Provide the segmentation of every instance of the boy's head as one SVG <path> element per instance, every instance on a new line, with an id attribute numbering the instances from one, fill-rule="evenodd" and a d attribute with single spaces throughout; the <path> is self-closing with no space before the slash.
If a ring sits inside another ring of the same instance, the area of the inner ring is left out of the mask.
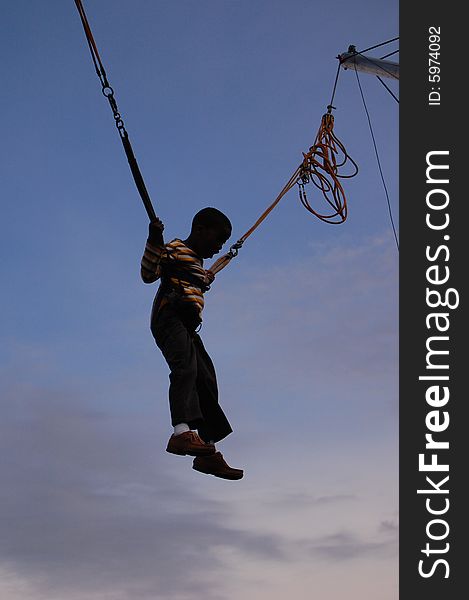
<path id="1" fill-rule="evenodd" d="M 190 236 L 191 244 L 196 252 L 203 258 L 211 258 L 220 251 L 224 243 L 228 240 L 231 235 L 232 227 L 230 220 L 222 212 L 215 208 L 208 207 L 199 211 L 193 218 Z"/>

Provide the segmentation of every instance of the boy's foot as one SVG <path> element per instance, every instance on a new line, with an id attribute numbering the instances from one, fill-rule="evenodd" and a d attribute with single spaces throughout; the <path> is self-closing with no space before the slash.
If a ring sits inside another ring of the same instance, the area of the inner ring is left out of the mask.
<path id="1" fill-rule="evenodd" d="M 211 474 L 217 477 L 232 480 L 240 480 L 243 476 L 243 470 L 232 468 L 226 463 L 221 453 L 218 451 L 210 456 L 200 456 L 195 458 L 193 462 L 193 469 L 206 474 Z"/>
<path id="2" fill-rule="evenodd" d="M 169 440 L 166 450 L 167 452 L 179 455 L 187 455 L 199 457 L 200 456 L 206 456 L 214 454 L 216 450 L 214 445 L 204 442 L 195 431 L 188 431 L 177 435 L 172 435 Z"/>

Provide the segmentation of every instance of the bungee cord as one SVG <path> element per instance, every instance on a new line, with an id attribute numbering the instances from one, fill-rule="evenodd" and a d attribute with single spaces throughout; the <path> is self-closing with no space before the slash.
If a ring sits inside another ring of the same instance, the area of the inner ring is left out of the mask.
<path id="1" fill-rule="evenodd" d="M 328 112 L 322 117 L 321 124 L 313 144 L 303 156 L 303 161 L 294 172 L 278 196 L 241 238 L 231 246 L 229 252 L 216 261 L 210 270 L 214 273 L 219 272 L 235 257 L 245 241 L 267 217 L 288 191 L 298 184 L 300 201 L 307 210 L 321 220 L 328 223 L 343 223 L 347 217 L 347 207 L 345 193 L 338 178 L 352 177 L 358 173 L 358 166 L 348 155 L 343 144 L 333 132 L 334 118 L 331 111 L 337 85 L 340 68 L 338 68 L 334 83 L 331 101 L 327 108 Z M 120 137 L 124 147 L 134 179 L 151 222 L 157 218 L 132 149 L 128 135 L 114 95 L 114 91 L 109 82 L 81 0 L 75 0 L 85 33 L 95 69 L 101 84 L 103 95 L 108 99 Z M 326 213 L 313 209 L 307 197 L 305 187 L 309 182 L 321 191 L 327 203 L 332 210 Z M 353 166 L 352 174 L 344 175 L 338 171 L 350 161 Z"/>
<path id="2" fill-rule="evenodd" d="M 327 113 L 323 115 L 319 129 L 314 142 L 307 153 L 303 153 L 303 161 L 296 169 L 272 204 L 265 210 L 251 227 L 236 243 L 231 246 L 229 251 L 215 262 L 209 269 L 212 273 L 216 274 L 228 265 L 231 260 L 238 255 L 239 250 L 250 235 L 254 232 L 281 200 L 294 186 L 298 184 L 300 201 L 307 210 L 322 221 L 331 224 L 343 223 L 348 215 L 346 196 L 339 179 L 354 177 L 358 172 L 358 167 L 354 160 L 349 156 L 343 144 L 335 134 L 333 130 L 334 124 L 334 118 L 332 114 L 332 103 L 334 99 L 340 67 L 339 65 L 334 84 L 331 101 L 327 108 Z M 307 198 L 305 187 L 310 182 L 321 191 L 327 204 L 332 208 L 332 212 L 324 214 L 313 208 Z M 338 171 L 344 167 L 351 162 L 352 170 L 348 175 Z"/>
<path id="3" fill-rule="evenodd" d="M 114 116 L 115 124 L 122 142 L 136 186 L 150 220 L 153 221 L 157 218 L 149 195 L 131 145 L 130 140 L 116 102 L 113 89 L 110 85 L 102 62 L 81 0 L 75 0 L 75 4 L 79 13 L 97 75 L 101 83 L 103 95 L 107 98 Z"/>
<path id="4" fill-rule="evenodd" d="M 261 224 L 289 191 L 297 184 L 300 202 L 308 212 L 324 222 L 331 224 L 340 224 L 346 220 L 348 213 L 346 196 L 340 179 L 354 177 L 358 172 L 358 166 L 348 154 L 344 145 L 334 132 L 333 103 L 336 91 L 341 64 L 339 55 L 339 63 L 334 82 L 331 100 L 322 119 L 313 144 L 307 152 L 303 152 L 303 159 L 275 199 L 264 211 L 250 228 L 232 245 L 227 253 L 216 261 L 209 269 L 215 274 L 222 270 L 236 256 L 246 240 Z M 132 148 L 126 128 L 115 98 L 114 91 L 109 82 L 81 0 L 74 0 L 81 20 L 96 72 L 100 81 L 103 95 L 107 98 L 113 113 L 115 124 L 122 142 L 134 180 L 150 221 L 156 220 L 157 218 Z M 398 242 L 393 220 L 389 199 L 369 115 L 356 69 L 357 79 L 367 115 L 379 168 L 386 194 L 391 221 L 397 246 Z M 326 212 L 322 209 L 314 208 L 307 197 L 306 188 L 308 184 L 320 190 L 328 208 Z M 353 46 L 354 53 L 373 63 L 373 59 L 363 56 L 363 53 L 397 40 L 398 37 L 357 52 Z M 397 101 L 399 101 L 379 77 L 381 82 Z"/>

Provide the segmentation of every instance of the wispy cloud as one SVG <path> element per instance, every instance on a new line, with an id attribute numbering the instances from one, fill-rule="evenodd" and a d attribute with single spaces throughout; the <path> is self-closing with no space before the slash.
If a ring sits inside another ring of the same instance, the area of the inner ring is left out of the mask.
<path id="1" fill-rule="evenodd" d="M 72 600 L 152 600 L 156 597 L 171 600 L 192 600 L 194 595 L 212 600 L 232 600 L 225 583 L 227 577 L 236 577 L 245 586 L 250 576 L 242 570 L 249 564 L 255 564 L 258 584 L 269 581 L 270 570 L 288 572 L 289 566 L 307 564 L 308 556 L 330 562 L 367 557 L 371 561 L 391 555 L 395 541 L 389 539 L 389 525 L 375 537 L 350 531 L 305 538 L 277 524 L 278 515 L 297 515 L 300 526 L 305 514 L 357 504 L 354 495 L 345 493 L 309 495 L 299 487 L 279 494 L 268 502 L 246 506 L 241 488 L 232 496 L 227 482 L 221 482 L 216 495 L 212 495 L 206 480 L 190 470 L 190 462 L 179 461 L 177 470 L 173 471 L 174 457 L 165 456 L 156 440 L 147 415 L 127 418 L 92 408 L 93 397 L 85 399 L 72 389 L 43 388 L 7 392 L 0 430 L 1 479 L 0 503 L 2 515 L 0 561 L 5 569 L 6 600 L 58 600 L 66 596 Z M 246 508 L 251 518 L 243 526 L 239 508 Z M 269 494 L 258 489 L 257 495 L 269 499 Z M 269 527 L 269 513 L 274 521 L 275 527 Z"/>
<path id="2" fill-rule="evenodd" d="M 207 298 L 206 319 L 202 332 L 210 347 L 215 347 L 219 361 L 223 366 L 223 380 L 228 394 L 236 390 L 235 405 L 254 412 L 256 418 L 262 418 L 262 411 L 274 411 L 277 415 L 296 416 L 297 428 L 314 427 L 320 414 L 330 414 L 336 425 L 353 427 L 355 419 L 362 418 L 366 423 L 366 430 L 371 432 L 385 411 L 397 415 L 397 341 L 398 337 L 397 292 L 397 260 L 390 239 L 373 239 L 349 246 L 344 241 L 305 253 L 297 261 L 280 264 L 266 264 L 263 269 L 243 265 L 243 277 L 233 277 L 222 271 Z M 328 421 L 321 429 L 331 429 Z"/>
<path id="3" fill-rule="evenodd" d="M 370 557 L 377 558 L 387 558 L 397 553 L 397 540 L 380 539 L 374 540 L 370 540 L 351 532 L 345 532 L 341 531 L 330 535 L 324 536 L 313 541 L 309 540 L 303 543 L 304 551 L 311 555 L 327 560 L 339 561 Z"/>
<path id="4" fill-rule="evenodd" d="M 386 519 L 381 522 L 379 526 L 380 531 L 392 534 L 397 534 L 399 530 L 399 526 L 397 520 L 393 519 Z"/>
<path id="5" fill-rule="evenodd" d="M 227 567 L 218 550 L 224 548 L 249 557 L 253 560 L 282 561 L 287 560 L 282 537 L 266 532 L 232 528 L 229 517 L 229 505 L 210 499 L 189 477 L 185 480 L 174 478 L 162 458 L 154 458 L 155 449 L 149 436 L 139 442 L 125 427 L 134 428 L 136 424 L 116 421 L 71 397 L 68 390 L 62 397 L 50 389 L 46 397 L 22 398 L 22 402 L 30 402 L 28 413 L 18 414 L 14 407 L 20 398 L 11 395 L 5 398 L 6 409 L 0 430 L 1 475 L 3 484 L 0 496 L 2 519 L 0 562 L 9 565 L 20 578 L 33 581 L 47 597 L 62 597 L 66 590 L 79 590 L 83 597 L 97 590 L 109 593 L 126 590 L 129 598 L 138 591 L 138 598 L 180 598 L 203 586 L 204 597 L 223 598 L 217 588 Z M 138 424 L 144 433 L 146 428 L 143 421 Z"/>
<path id="6" fill-rule="evenodd" d="M 288 491 L 290 492 L 281 493 L 277 494 L 274 498 L 270 499 L 268 503 L 274 506 L 281 507 L 289 507 L 294 506 L 297 511 L 300 508 L 307 507 L 324 506 L 357 500 L 357 496 L 352 494 L 338 494 L 326 496 L 315 496 L 310 493 L 298 491 L 299 492 Z"/>
<path id="7" fill-rule="evenodd" d="M 274 266 L 261 272 L 248 269 L 242 288 L 226 281 L 209 300 L 203 334 L 217 349 L 213 358 L 222 372 L 221 391 L 244 426 L 237 437 L 240 452 L 251 452 L 251 472 L 260 474 L 254 483 L 248 476 L 234 488 L 230 482 L 213 481 L 192 472 L 190 461 L 164 455 L 164 438 L 169 432 L 166 398 L 168 377 L 160 356 L 144 356 L 147 365 L 157 363 L 155 371 L 137 370 L 137 377 L 120 372 L 121 360 L 102 362 L 106 374 L 79 383 L 67 374 L 74 370 L 52 341 L 13 345 L 3 371 L 0 434 L 1 507 L 0 564 L 4 565 L 2 593 L 7 600 L 145 600 L 193 600 L 196 596 L 210 600 L 233 600 L 226 583 L 232 577 L 247 585 L 249 564 L 257 565 L 255 578 L 261 590 L 277 574 L 296 568 L 309 572 L 308 560 L 315 559 L 326 565 L 366 558 L 369 562 L 392 557 L 396 546 L 394 520 L 381 516 L 373 534 L 360 528 L 365 517 L 352 521 L 360 499 L 351 481 L 337 481 L 339 473 L 324 484 L 319 473 L 328 469 L 331 461 L 324 439 L 333 447 L 340 441 L 338 418 L 349 431 L 362 410 L 371 423 L 379 423 L 371 409 L 377 402 L 368 388 L 394 378 L 395 323 L 392 316 L 394 265 L 386 260 L 388 248 L 378 240 L 349 252 L 311 249 L 312 256 L 293 265 Z M 89 347 L 87 360 L 99 366 L 101 346 Z M 131 327 L 126 351 L 143 350 Z M 329 413 L 334 427 L 326 431 L 321 416 Z M 303 476 L 315 470 L 314 480 L 305 486 Z M 271 302 L 272 288 L 287 281 Z M 349 529 L 336 531 L 347 518 L 352 520 Z M 151 401 L 143 395 L 164 400 L 163 404 Z M 318 443 L 318 452 L 312 453 L 310 443 Z M 267 486 L 278 481 L 273 494 Z M 149 342 L 148 351 L 158 353 Z M 323 442 L 317 442 L 323 428 Z M 254 456 L 260 448 L 262 459 Z"/>

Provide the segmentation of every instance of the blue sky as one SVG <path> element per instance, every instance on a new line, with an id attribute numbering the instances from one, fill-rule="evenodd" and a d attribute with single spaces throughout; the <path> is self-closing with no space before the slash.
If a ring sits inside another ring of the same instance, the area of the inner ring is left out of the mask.
<path id="1" fill-rule="evenodd" d="M 147 232 L 147 218 L 132 181 L 107 102 L 102 97 L 74 2 L 18 2 L 2 5 L 2 143 L 1 329 L 0 512 L 0 596 L 5 600 L 242 600 L 278 600 L 288 594 L 324 600 L 397 600 L 398 464 L 397 399 L 398 257 L 368 125 L 354 72 L 340 72 L 335 101 L 335 131 L 361 169 L 355 179 L 345 181 L 350 216 L 343 225 L 328 226 L 305 212 L 293 189 L 215 282 L 207 295 L 202 337 L 217 367 L 221 402 L 235 430 L 219 447 L 232 466 L 245 468 L 245 479 L 230 483 L 193 472 L 190 460 L 164 453 L 170 431 L 167 370 L 149 332 L 150 307 L 156 288 L 140 283 L 139 264 Z M 265 0 L 134 1 L 87 0 L 85 8 L 157 214 L 164 220 L 166 240 L 187 235 L 194 212 L 205 206 L 216 206 L 232 218 L 234 242 L 277 195 L 312 143 L 331 96 L 339 54 L 353 44 L 361 50 L 398 36 L 398 3 L 389 1 L 321 2 Z M 398 105 L 373 76 L 360 77 L 373 125 L 395 220 L 398 224 Z M 375 50 L 379 57 L 397 48 L 396 44 Z M 321 199 L 310 190 L 311 202 L 321 208 Z"/>

